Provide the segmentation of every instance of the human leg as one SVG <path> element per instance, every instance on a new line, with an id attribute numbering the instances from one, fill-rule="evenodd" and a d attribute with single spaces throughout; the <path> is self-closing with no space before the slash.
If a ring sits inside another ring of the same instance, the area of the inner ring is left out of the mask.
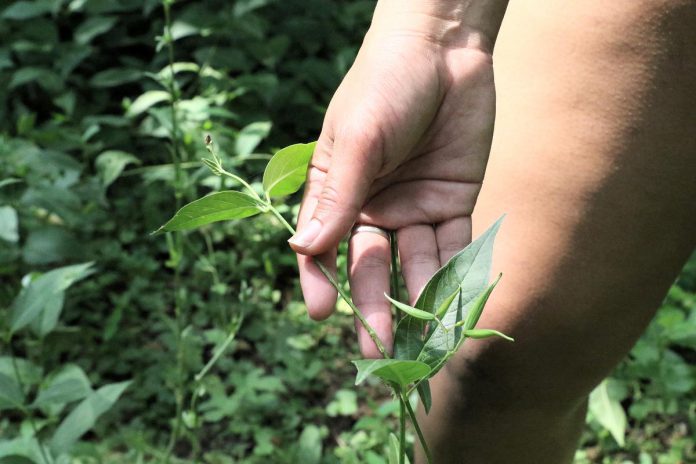
<path id="1" fill-rule="evenodd" d="M 596 383 L 625 355 L 650 320 L 668 288 L 694 246 L 696 234 L 696 50 L 696 9 L 687 2 L 624 1 L 542 2 L 511 3 L 498 42 L 495 61 L 499 105 L 493 147 L 484 184 L 474 215 L 474 237 L 503 213 L 507 213 L 496 244 L 493 271 L 505 273 L 478 326 L 500 329 L 516 338 L 514 345 L 498 340 L 468 341 L 455 359 L 433 382 L 433 409 L 423 422 L 438 463 L 570 463 L 582 425 L 586 397 Z"/>

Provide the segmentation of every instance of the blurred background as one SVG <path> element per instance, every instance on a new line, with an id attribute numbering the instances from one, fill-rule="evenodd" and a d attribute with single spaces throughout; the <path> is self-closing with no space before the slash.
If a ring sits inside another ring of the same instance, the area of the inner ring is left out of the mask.
<path id="1" fill-rule="evenodd" d="M 216 189 L 238 187 L 212 175 L 199 160 L 207 154 L 203 138 L 209 133 L 227 169 L 257 183 L 271 153 L 288 144 L 316 140 L 328 101 L 353 60 L 370 21 L 374 0 L 239 0 L 235 1 L 85 0 L 0 0 L 0 464 L 49 463 L 384 463 L 388 432 L 396 429 L 397 405 L 376 381 L 356 390 L 349 360 L 358 358 L 350 313 L 339 305 L 338 315 L 321 324 L 307 319 L 298 287 L 294 256 L 286 245 L 287 234 L 270 216 L 209 226 L 186 234 L 150 236 L 180 205 Z M 594 391 L 577 463 L 696 463 L 696 259 L 691 259 L 645 335 L 607 381 Z M 295 214 L 298 197 L 289 199 L 285 212 Z"/>

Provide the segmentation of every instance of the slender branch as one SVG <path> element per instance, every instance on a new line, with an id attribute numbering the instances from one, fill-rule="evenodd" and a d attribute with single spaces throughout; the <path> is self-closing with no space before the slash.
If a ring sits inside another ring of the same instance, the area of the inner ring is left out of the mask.
<path id="1" fill-rule="evenodd" d="M 410 418 L 413 425 L 415 429 L 421 445 L 426 456 L 426 461 L 428 464 L 432 464 L 433 460 L 432 455 L 428 447 L 427 443 L 419 425 L 416 415 L 412 408 L 408 399 L 403 392 L 399 392 L 401 402 L 403 406 L 405 406 Z"/>
<path id="2" fill-rule="evenodd" d="M 377 347 L 380 353 L 385 359 L 389 358 L 387 351 L 377 334 L 360 310 L 354 304 L 350 296 L 337 281 L 329 269 L 318 259 L 313 260 L 330 283 L 337 291 L 341 298 L 346 302 L 367 332 L 370 337 Z M 295 235 L 295 230 L 283 217 L 277 209 L 273 207 L 270 203 L 264 202 L 270 212 L 275 215 L 291 234 Z"/>
<path id="3" fill-rule="evenodd" d="M 194 378 L 196 383 L 200 383 L 201 381 L 209 371 L 215 364 L 231 343 L 235 338 L 237 334 L 242 322 L 242 318 L 239 318 L 238 322 L 234 326 L 223 343 L 216 351 L 213 356 L 204 367 Z"/>

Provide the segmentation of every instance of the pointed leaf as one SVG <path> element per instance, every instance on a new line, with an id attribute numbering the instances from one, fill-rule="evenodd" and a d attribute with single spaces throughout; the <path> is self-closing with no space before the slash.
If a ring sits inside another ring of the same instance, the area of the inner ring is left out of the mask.
<path id="1" fill-rule="evenodd" d="M 363 360 L 352 361 L 358 370 L 355 385 L 362 383 L 369 375 L 374 375 L 386 381 L 395 383 L 403 387 L 415 381 L 425 377 L 430 373 L 430 367 L 422 362 L 414 361 L 406 361 L 391 359 L 367 359 Z"/>
<path id="2" fill-rule="evenodd" d="M 27 287 L 23 289 L 13 303 L 11 315 L 11 331 L 16 332 L 29 324 L 41 314 L 53 299 L 61 297 L 62 292 L 75 282 L 93 273 L 92 263 L 84 263 L 55 269 L 44 274 L 33 280 Z"/>
<path id="3" fill-rule="evenodd" d="M 420 399 L 423 405 L 426 414 L 428 414 L 432 404 L 431 390 L 430 389 L 429 381 L 427 379 L 422 381 L 418 384 L 417 391 Z"/>
<path id="4" fill-rule="evenodd" d="M 397 308 L 409 315 L 418 319 L 427 320 L 434 320 L 436 316 L 432 313 L 426 312 L 410 306 L 406 304 L 393 299 L 385 293 L 385 297 Z"/>
<path id="5" fill-rule="evenodd" d="M 288 195 L 297 191 L 305 181 L 308 166 L 315 148 L 316 142 L 305 144 L 299 144 L 291 145 L 278 151 L 269 162 L 264 172 L 263 181 L 264 190 L 269 197 L 278 197 Z"/>
<path id="6" fill-rule="evenodd" d="M 464 337 L 476 339 L 482 339 L 489 338 L 495 336 L 503 338 L 506 340 L 514 342 L 514 339 L 496 330 L 488 329 L 472 329 L 468 330 L 465 330 L 461 333 Z"/>
<path id="7" fill-rule="evenodd" d="M 51 450 L 57 455 L 67 452 L 77 440 L 94 426 L 98 417 L 110 409 L 130 383 L 129 381 L 106 385 L 100 388 L 96 391 L 92 393 L 77 406 L 70 413 L 61 423 L 55 432 L 51 440 L 50 445 Z"/>
<path id="8" fill-rule="evenodd" d="M 500 218 L 482 235 L 463 250 L 452 257 L 427 283 L 415 305 L 419 309 L 435 313 L 443 313 L 443 305 L 447 308 L 440 320 L 447 327 L 451 327 L 464 319 L 477 298 L 486 287 L 491 264 L 494 239 L 503 218 Z M 426 331 L 426 322 L 407 315 L 399 323 L 395 334 L 394 355 L 396 359 L 415 359 L 425 362 L 434 369 L 448 353 L 456 348 L 461 337 L 461 328 L 445 331 L 439 326 L 431 322 Z M 437 371 L 433 370 L 432 375 Z"/>
<path id="9" fill-rule="evenodd" d="M 245 218 L 261 213 L 260 203 L 253 197 L 245 193 L 234 191 L 224 191 L 212 194 L 190 203 L 180 209 L 173 218 L 161 227 L 158 231 L 172 231 L 185 230 L 220 221 Z"/>
<path id="10" fill-rule="evenodd" d="M 241 129 L 237 137 L 236 144 L 235 146 L 237 155 L 242 156 L 246 156 L 250 154 L 255 150 L 262 140 L 268 136 L 272 125 L 270 121 L 258 121 L 250 124 Z"/>
<path id="11" fill-rule="evenodd" d="M 496 279 L 478 298 L 476 302 L 468 313 L 465 320 L 464 325 L 464 330 L 470 330 L 475 327 L 479 320 L 486 303 L 492 292 L 499 282 L 502 276 L 502 272 Z"/>

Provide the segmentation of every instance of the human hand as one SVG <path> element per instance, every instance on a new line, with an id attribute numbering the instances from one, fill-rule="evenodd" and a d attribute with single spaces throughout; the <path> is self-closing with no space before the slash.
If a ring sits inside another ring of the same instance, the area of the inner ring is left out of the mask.
<path id="1" fill-rule="evenodd" d="M 309 171 L 296 234 L 290 242 L 298 257 L 302 289 L 310 317 L 319 320 L 329 317 L 335 305 L 336 292 L 310 257 L 317 255 L 335 273 L 336 246 L 356 222 L 396 231 L 403 274 L 412 304 L 431 275 L 471 240 L 471 215 L 483 178 L 492 137 L 495 105 L 492 60 L 484 38 L 455 21 L 411 12 L 394 18 L 378 6 L 373 24 L 353 65 L 330 103 Z M 349 275 L 353 299 L 388 350 L 392 345 L 392 326 L 390 305 L 383 295 L 389 291 L 390 248 L 388 240 L 378 234 L 358 233 L 349 240 Z M 359 342 L 364 357 L 380 357 L 379 352 L 363 327 L 357 326 Z"/>

